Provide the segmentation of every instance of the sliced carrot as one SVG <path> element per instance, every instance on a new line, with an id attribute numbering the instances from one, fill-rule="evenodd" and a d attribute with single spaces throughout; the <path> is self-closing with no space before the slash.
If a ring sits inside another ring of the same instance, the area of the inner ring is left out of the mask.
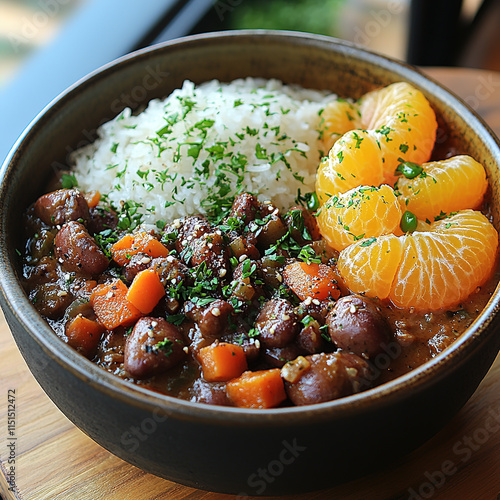
<path id="1" fill-rule="evenodd" d="M 128 301 L 126 297 L 128 290 L 127 286 L 121 280 L 117 279 L 110 283 L 97 286 L 92 292 L 90 298 L 90 303 L 100 323 L 104 325 L 106 329 L 110 330 L 120 326 L 129 326 L 142 316 L 141 312 L 132 304 Z"/>
<path id="2" fill-rule="evenodd" d="M 69 345 L 80 352 L 87 357 L 91 357 L 95 354 L 101 335 L 104 331 L 104 327 L 96 321 L 91 320 L 79 314 L 67 323 L 65 330 Z"/>
<path id="3" fill-rule="evenodd" d="M 227 381 L 241 375 L 247 368 L 246 356 L 242 347 L 240 346 L 228 343 L 217 343 L 201 348 L 198 357 L 203 369 L 203 376 L 208 382 L 223 381 Z"/>
<path id="4" fill-rule="evenodd" d="M 100 192 L 96 190 L 94 191 L 90 191 L 85 194 L 85 198 L 90 209 L 91 208 L 95 208 L 98 204 L 100 200 L 101 196 Z"/>
<path id="5" fill-rule="evenodd" d="M 115 262 L 122 266 L 128 263 L 131 257 L 138 253 L 144 253 L 153 258 L 160 257 L 164 257 L 168 255 L 168 250 L 162 243 L 149 233 L 145 232 L 138 232 L 131 234 L 127 234 L 123 237 L 111 247 L 111 253 Z"/>
<path id="6" fill-rule="evenodd" d="M 150 313 L 158 303 L 160 299 L 164 296 L 166 292 L 156 271 L 154 268 L 148 268 L 138 273 L 135 277 L 126 295 L 127 300 L 144 314 Z"/>
<path id="7" fill-rule="evenodd" d="M 286 266 L 283 272 L 283 278 L 286 285 L 302 300 L 304 300 L 309 297 L 320 300 L 324 300 L 330 297 L 336 299 L 341 295 L 337 285 L 337 276 L 334 270 L 330 266 L 323 264 L 299 262 L 295 262 Z"/>
<path id="8" fill-rule="evenodd" d="M 279 368 L 264 370 L 252 372 L 248 371 L 244 372 L 240 377 L 232 380 L 227 383 L 226 390 L 228 396 L 235 406 L 247 408 L 272 408 L 277 406 L 287 398 Z"/>

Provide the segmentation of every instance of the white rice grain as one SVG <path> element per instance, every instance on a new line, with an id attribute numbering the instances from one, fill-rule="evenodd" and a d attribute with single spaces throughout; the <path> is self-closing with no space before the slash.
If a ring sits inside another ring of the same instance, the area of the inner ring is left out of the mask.
<path id="1" fill-rule="evenodd" d="M 215 80 L 196 87 L 189 80 L 164 100 L 154 99 L 143 112 L 134 116 L 127 107 L 117 118 L 99 127 L 97 141 L 74 152 L 71 159 L 78 185 L 83 191 L 97 189 L 118 207 L 123 200 L 132 201 L 139 205 L 138 211 L 144 215 L 144 222 L 151 223 L 161 220 L 169 222 L 179 217 L 217 209 L 221 199 L 230 199 L 239 191 L 252 192 L 262 200 L 270 200 L 282 210 L 294 205 L 299 188 L 302 194 L 314 190 L 316 169 L 323 153 L 318 131 L 321 111 L 327 102 L 335 97 L 322 92 L 284 85 L 278 81 L 246 78 L 223 85 Z"/>

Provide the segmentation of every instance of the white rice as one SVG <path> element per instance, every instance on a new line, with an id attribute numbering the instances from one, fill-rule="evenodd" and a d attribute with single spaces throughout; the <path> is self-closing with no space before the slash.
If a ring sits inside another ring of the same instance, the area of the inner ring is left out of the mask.
<path id="1" fill-rule="evenodd" d="M 96 142 L 74 152 L 71 158 L 78 185 L 84 191 L 97 189 L 118 207 L 122 201 L 131 200 L 140 205 L 139 211 L 144 214 L 144 222 L 169 221 L 181 216 L 207 212 L 228 184 L 227 198 L 244 191 L 256 194 L 261 201 L 271 200 L 282 210 L 294 205 L 299 190 L 303 194 L 314 190 L 315 173 L 323 152 L 319 137 L 320 114 L 326 103 L 336 97 L 322 92 L 287 86 L 278 81 L 247 78 L 224 84 L 212 81 L 197 87 L 188 81 L 164 100 L 154 99 L 143 112 L 134 116 L 128 107 L 119 116 L 99 128 Z"/>

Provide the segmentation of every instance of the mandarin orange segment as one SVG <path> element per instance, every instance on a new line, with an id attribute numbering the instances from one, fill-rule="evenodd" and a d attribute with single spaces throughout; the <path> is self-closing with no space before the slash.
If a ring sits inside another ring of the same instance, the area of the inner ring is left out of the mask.
<path id="1" fill-rule="evenodd" d="M 411 211 L 420 219 L 433 221 L 435 217 L 443 213 L 448 213 L 466 209 L 474 209 L 480 206 L 488 185 L 485 171 L 482 165 L 469 156 L 461 155 L 444 160 L 426 163 L 422 164 L 423 172 L 412 180 L 403 176 L 399 177 L 396 184 L 396 189 L 400 194 L 400 200 L 405 209 Z"/>
<path id="2" fill-rule="evenodd" d="M 327 104 L 324 109 L 321 115 L 320 129 L 322 140 L 328 151 L 339 138 L 347 132 L 351 130 L 360 128 L 360 115 L 356 105 L 348 101 L 342 99 L 338 99 Z"/>
<path id="3" fill-rule="evenodd" d="M 484 168 L 470 157 L 460 156 L 443 161 L 427 163 L 433 150 L 437 127 L 435 114 L 425 96 L 410 84 L 402 82 L 368 93 L 354 105 L 361 115 L 350 123 L 342 117 L 343 106 L 337 103 L 327 107 L 324 122 L 333 138 L 355 122 L 361 129 L 348 131 L 336 141 L 328 156 L 319 167 L 316 182 L 316 192 L 323 206 L 317 214 L 320 231 L 330 246 L 340 251 L 337 267 L 343 281 L 351 291 L 382 299 L 389 298 L 396 306 L 427 310 L 435 310 L 459 304 L 490 276 L 496 259 L 498 235 L 494 227 L 481 212 L 470 210 L 480 206 L 488 185 Z M 423 164 L 424 170 L 411 178 L 401 177 L 397 184 L 400 207 L 396 214 L 390 203 L 377 203 L 375 199 L 383 188 L 368 188 L 395 181 L 395 170 L 402 161 Z M 404 210 L 413 218 L 411 227 L 403 224 L 404 231 L 410 231 L 417 217 L 416 230 L 403 235 L 399 223 Z M 373 189 L 371 199 L 365 200 L 366 189 Z M 433 222 L 447 213 L 452 216 Z"/>
<path id="4" fill-rule="evenodd" d="M 456 305 L 469 296 L 475 289 L 486 281 L 491 274 L 495 261 L 498 239 L 497 231 L 484 215 L 478 211 L 464 210 L 451 217 L 432 223 L 430 233 L 415 233 L 409 237 L 405 246 L 399 271 L 390 297 L 394 304 L 403 307 L 414 307 L 418 309 L 437 309 Z"/>
<path id="5" fill-rule="evenodd" d="M 379 187 L 360 186 L 331 198 L 322 206 L 317 215 L 318 226 L 322 235 L 331 247 L 340 251 L 356 241 L 365 238 L 379 236 L 383 234 L 394 233 L 398 228 L 401 218 L 402 212 L 394 191 L 390 186 L 383 185 Z"/>
<path id="6" fill-rule="evenodd" d="M 376 138 L 370 132 L 359 130 L 353 130 L 343 135 L 334 145 L 330 151 L 328 157 L 322 161 L 318 169 L 316 181 L 316 193 L 321 203 L 325 203 L 327 199 L 361 185 L 379 186 L 383 181 L 383 165 L 380 153 L 380 146 Z"/>
<path id="7" fill-rule="evenodd" d="M 459 292 L 461 287 L 459 277 L 453 273 L 455 263 L 450 257 L 453 253 L 453 246 L 449 245 L 446 238 L 436 237 L 430 233 L 416 233 L 407 236 L 403 249 L 403 254 L 396 278 L 389 297 L 394 304 L 400 307 L 413 307 L 418 310 L 427 309 L 438 309 L 444 306 L 449 298 L 449 303 L 453 304 L 458 302 L 460 296 Z"/>
<path id="8" fill-rule="evenodd" d="M 370 297 L 389 298 L 396 306 L 407 308 L 413 307 L 417 310 L 434 310 L 455 306 L 465 299 L 490 277 L 495 263 L 498 244 L 498 232 L 481 212 L 470 210 L 464 210 L 448 218 L 432 223 L 427 231 L 418 232 L 398 237 L 390 235 L 373 238 L 372 244 L 363 246 L 360 241 L 341 251 L 337 265 L 341 276 L 348 288 L 357 293 L 364 293 Z M 397 246 L 394 240 L 400 241 L 399 258 L 397 252 L 393 251 Z M 383 284 L 378 283 L 382 278 Z"/>
<path id="9" fill-rule="evenodd" d="M 401 160 L 422 163 L 428 161 L 434 146 L 436 136 L 437 124 L 435 114 L 426 97 L 418 90 L 406 82 L 398 82 L 366 94 L 359 102 L 359 108 L 361 115 L 361 127 L 365 129 L 374 130 L 380 143 L 384 160 L 384 169 L 385 181 L 391 185 L 395 182 L 394 171 Z"/>
<path id="10" fill-rule="evenodd" d="M 377 297 L 381 299 L 388 297 L 402 256 L 404 238 L 390 234 L 374 238 L 374 237 L 361 240 L 345 248 L 340 254 L 337 264 L 337 268 L 345 284 L 352 292 L 364 294 L 369 297 Z"/>

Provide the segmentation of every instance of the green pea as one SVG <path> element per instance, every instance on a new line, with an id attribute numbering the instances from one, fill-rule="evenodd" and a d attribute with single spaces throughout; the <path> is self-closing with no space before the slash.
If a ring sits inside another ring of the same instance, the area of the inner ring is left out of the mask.
<path id="1" fill-rule="evenodd" d="M 411 232 L 412 232 L 417 228 L 417 224 L 418 224 L 417 218 L 413 213 L 409 211 L 405 211 L 401 219 L 400 226 L 401 230 L 406 233 Z"/>
<path id="2" fill-rule="evenodd" d="M 415 163 L 407 161 L 408 162 L 403 162 L 399 164 L 396 170 L 396 173 L 402 173 L 406 178 L 411 179 L 415 178 L 423 172 L 423 167 Z"/>
<path id="3" fill-rule="evenodd" d="M 314 211 L 318 209 L 320 205 L 319 200 L 316 193 L 312 192 L 313 193 L 309 193 L 309 196 L 307 202 L 307 206 L 309 210 Z"/>

